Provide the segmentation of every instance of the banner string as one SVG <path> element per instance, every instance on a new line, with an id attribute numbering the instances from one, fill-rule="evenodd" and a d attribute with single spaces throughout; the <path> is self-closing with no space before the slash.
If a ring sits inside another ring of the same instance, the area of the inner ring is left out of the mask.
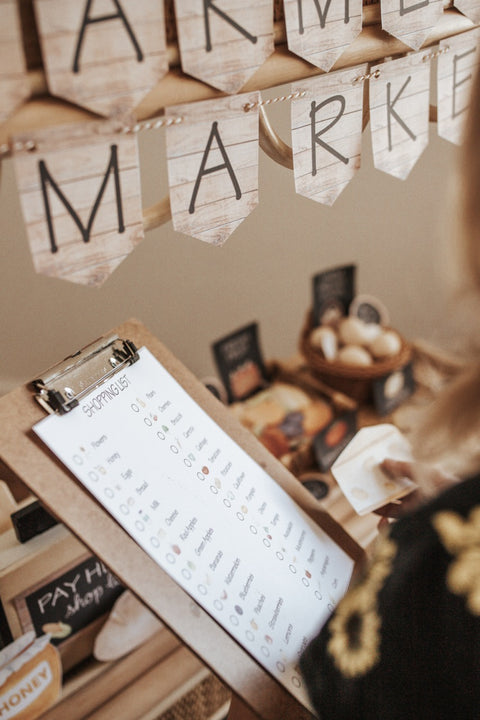
<path id="1" fill-rule="evenodd" d="M 148 120 L 138 122 L 132 125 L 126 125 L 120 128 L 118 132 L 125 134 L 136 134 L 146 130 L 158 129 L 180 124 L 185 120 L 181 115 L 176 117 L 159 117 Z M 305 97 L 308 91 L 303 90 L 284 95 L 243 104 L 244 111 L 248 112 L 258 107 L 262 107 L 281 102 L 291 101 Z M 32 151 L 36 149 L 36 143 L 32 140 L 27 140 L 18 142 L 13 144 L 14 151 Z M 355 84 L 379 77 L 381 73 L 379 67 L 372 73 L 368 73 L 358 76 L 352 80 L 352 84 Z M 434 59 L 450 50 L 450 46 L 446 46 L 423 56 L 422 60 L 425 62 Z M 7 157 L 11 154 L 11 147 L 7 142 L 0 144 L 0 159 Z"/>

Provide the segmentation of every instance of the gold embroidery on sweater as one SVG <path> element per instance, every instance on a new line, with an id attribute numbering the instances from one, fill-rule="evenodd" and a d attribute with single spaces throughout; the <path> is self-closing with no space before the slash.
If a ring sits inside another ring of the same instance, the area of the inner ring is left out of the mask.
<path id="1" fill-rule="evenodd" d="M 432 518 L 433 525 L 444 547 L 453 558 L 447 570 L 446 581 L 447 586 L 452 593 L 465 597 L 467 607 L 472 614 L 480 616 L 480 505 L 471 510 L 467 519 L 452 511 L 441 511 Z"/>
<path id="2" fill-rule="evenodd" d="M 381 618 L 378 613 L 377 596 L 390 572 L 397 550 L 396 544 L 390 539 L 386 538 L 380 544 L 367 574 L 364 579 L 341 600 L 329 625 L 330 637 L 327 648 L 338 670 L 346 677 L 353 678 L 367 673 L 379 660 Z"/>

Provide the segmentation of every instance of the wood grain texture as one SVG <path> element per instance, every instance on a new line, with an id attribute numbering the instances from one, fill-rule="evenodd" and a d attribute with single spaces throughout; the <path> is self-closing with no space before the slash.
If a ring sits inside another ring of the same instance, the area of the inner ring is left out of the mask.
<path id="1" fill-rule="evenodd" d="M 443 0 L 381 0 L 381 10 L 382 28 L 391 35 L 401 40 L 409 47 L 418 50 L 423 44 L 443 13 Z"/>
<path id="2" fill-rule="evenodd" d="M 360 165 L 361 157 L 362 127 L 364 84 L 355 80 L 367 72 L 367 65 L 361 65 L 351 69 L 330 73 L 311 80 L 292 85 L 292 92 L 304 92 L 305 96 L 292 102 L 291 115 L 292 143 L 296 192 L 320 203 L 331 206 L 356 173 Z M 319 138 L 313 144 L 312 130 Z M 312 110 L 316 113 L 311 120 Z"/>
<path id="3" fill-rule="evenodd" d="M 259 93 L 250 93 L 222 99 L 167 108 L 166 116 L 183 117 L 183 123 L 166 128 L 167 162 L 173 225 L 176 230 L 216 245 L 221 245 L 258 204 L 258 108 L 245 113 L 244 104 L 259 101 Z"/>
<path id="4" fill-rule="evenodd" d="M 300 2 L 302 13 L 300 17 L 298 0 L 285 0 L 284 7 L 288 47 L 290 51 L 303 58 L 313 65 L 325 71 L 329 71 L 336 61 L 359 34 L 362 29 L 362 0 L 331 0 L 331 3 L 319 4 L 323 9 L 323 19 L 319 17 L 315 4 L 312 0 L 304 0 Z"/>
<path id="5" fill-rule="evenodd" d="M 175 0 L 175 7 L 178 39 L 182 68 L 185 73 L 227 93 L 233 94 L 241 90 L 247 81 L 262 65 L 274 49 L 273 18 L 273 0 L 249 0 L 239 3 L 234 0 L 216 0 L 204 14 L 203 3 L 193 3 L 189 0 Z"/>
<path id="6" fill-rule="evenodd" d="M 0 28 L 0 123 L 4 122 L 13 112 L 20 105 L 30 96 L 30 89 L 22 43 L 22 36 L 17 4 L 16 0 L 0 0 L 0 15 L 1 19 Z"/>
<path id="7" fill-rule="evenodd" d="M 479 0 L 455 0 L 454 5 L 459 11 L 476 24 L 480 22 L 480 4 Z"/>
<path id="8" fill-rule="evenodd" d="M 163 1 L 159 0 L 137 0 L 130 2 L 115 3 L 110 0 L 92 0 L 90 7 L 84 2 L 76 0 L 35 0 L 36 17 L 49 90 L 53 94 L 100 114 L 108 116 L 132 111 L 168 71 Z M 73 67 L 78 48 L 77 71 Z M 84 25 L 84 16 L 91 21 Z"/>
<path id="9" fill-rule="evenodd" d="M 463 136 L 464 123 L 467 115 L 466 111 L 469 107 L 472 82 L 478 68 L 480 57 L 480 30 L 477 28 L 460 36 L 440 42 L 440 50 L 447 51 L 438 57 L 437 66 L 437 129 L 439 136 L 455 144 L 461 144 Z"/>
<path id="10" fill-rule="evenodd" d="M 429 116 L 430 61 L 424 59 L 429 53 L 416 53 L 397 60 L 389 61 L 371 68 L 372 73 L 379 72 L 379 77 L 370 79 L 370 119 L 374 164 L 376 168 L 401 179 L 405 179 L 428 144 Z M 390 93 L 390 103 L 387 102 Z"/>
<path id="11" fill-rule="evenodd" d="M 28 135 L 35 144 L 34 151 L 20 150 L 14 154 L 14 163 L 20 200 L 34 265 L 38 273 L 58 277 L 82 284 L 99 286 L 143 238 L 143 224 L 137 139 L 135 135 L 119 134 L 117 125 L 108 121 L 91 122 L 50 128 Z M 93 215 L 91 230 L 86 241 L 71 212 L 50 182 L 41 183 L 40 162 L 44 165 L 85 229 Z M 52 236 L 49 230 L 46 197 L 48 201 L 57 251 L 53 251 Z M 116 151 L 118 175 L 112 165 L 113 147 Z M 123 229 L 119 220 L 119 207 L 123 221 Z M 103 195 L 100 189 L 106 179 Z M 24 139 L 20 136 L 15 140 L 22 143 Z M 95 202 L 99 207 L 94 215 Z"/>

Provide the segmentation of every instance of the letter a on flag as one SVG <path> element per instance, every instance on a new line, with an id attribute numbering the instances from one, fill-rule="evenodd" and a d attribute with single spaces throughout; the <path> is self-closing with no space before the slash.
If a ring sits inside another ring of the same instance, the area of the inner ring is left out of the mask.
<path id="1" fill-rule="evenodd" d="M 230 0 L 175 0 L 175 13 L 182 68 L 184 72 L 203 81 L 211 86 L 230 94 L 237 93 L 274 50 L 273 21 L 273 0 L 243 0 L 237 3 Z"/>
<path id="2" fill-rule="evenodd" d="M 61 278 L 85 285 L 99 286 L 143 238 L 143 218 L 141 202 L 140 177 L 136 135 L 120 133 L 111 120 L 61 126 L 55 126 L 29 133 L 28 137 L 14 137 L 14 165 L 21 205 L 34 265 L 37 273 Z M 21 150 L 28 139 L 30 149 Z"/>
<path id="3" fill-rule="evenodd" d="M 425 60 L 426 53 L 415 53 L 400 59 L 386 62 L 372 67 L 370 71 L 372 75 L 379 75 L 370 79 L 370 119 L 374 164 L 376 168 L 401 179 L 406 178 L 428 144 L 430 62 Z"/>
<path id="4" fill-rule="evenodd" d="M 39 35 L 49 88 L 52 94 L 61 97 L 104 116 L 131 112 L 168 71 L 163 0 L 34 0 Z"/>
<path id="5" fill-rule="evenodd" d="M 221 245 L 258 204 L 258 115 L 259 92 L 170 107 L 166 110 L 166 116 L 182 118 L 182 122 L 168 126 L 166 130 L 167 164 L 173 225 L 175 230 L 216 245 Z M 247 112 L 244 107 L 250 103 L 255 106 Z"/>

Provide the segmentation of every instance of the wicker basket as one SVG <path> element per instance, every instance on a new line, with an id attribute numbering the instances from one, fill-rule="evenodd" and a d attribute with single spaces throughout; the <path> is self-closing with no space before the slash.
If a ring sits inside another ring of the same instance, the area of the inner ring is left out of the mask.
<path id="1" fill-rule="evenodd" d="M 310 335 L 313 328 L 313 314 L 311 310 L 307 315 L 300 339 L 300 350 L 313 373 L 331 387 L 344 393 L 361 403 L 369 403 L 372 398 L 372 381 L 389 374 L 406 365 L 412 357 L 412 347 L 402 338 L 402 345 L 399 353 L 387 359 L 374 362 L 371 366 L 354 368 L 349 365 L 334 361 L 327 361 L 323 356 L 320 351 L 312 346 L 310 340 Z"/>

